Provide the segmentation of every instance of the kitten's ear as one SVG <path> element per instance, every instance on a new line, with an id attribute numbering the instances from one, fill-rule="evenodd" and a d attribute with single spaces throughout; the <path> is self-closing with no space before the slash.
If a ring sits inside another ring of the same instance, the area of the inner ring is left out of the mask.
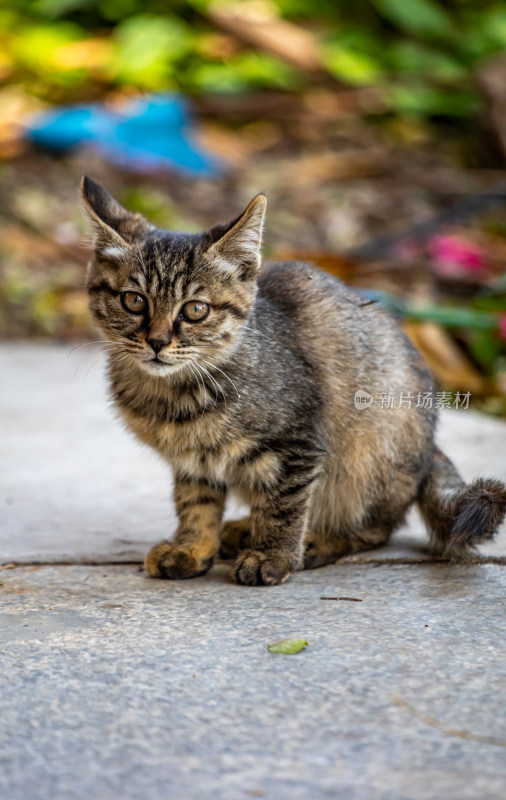
<path id="1" fill-rule="evenodd" d="M 225 269 L 228 263 L 230 270 L 240 270 L 241 276 L 245 279 L 252 279 L 256 275 L 260 262 L 260 251 L 262 240 L 262 234 L 267 202 L 265 195 L 259 193 L 251 201 L 244 212 L 237 218 L 227 225 L 215 226 L 206 233 L 211 242 L 208 252 L 211 257 L 219 259 Z"/>
<path id="2" fill-rule="evenodd" d="M 95 235 L 94 240 L 96 251 L 102 251 L 108 248 L 126 248 L 153 228 L 140 214 L 133 214 L 125 209 L 99 184 L 85 175 L 81 181 L 81 192 L 84 208 L 93 225 Z"/>

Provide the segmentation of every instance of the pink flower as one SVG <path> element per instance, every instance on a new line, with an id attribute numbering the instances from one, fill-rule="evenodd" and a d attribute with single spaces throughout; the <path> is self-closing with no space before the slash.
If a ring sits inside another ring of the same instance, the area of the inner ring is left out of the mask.
<path id="1" fill-rule="evenodd" d="M 434 262 L 434 267 L 437 272 L 444 275 L 460 274 L 472 271 L 480 271 L 484 269 L 485 263 L 484 253 L 478 245 L 455 236 L 448 236 L 440 235 L 432 238 L 428 244 L 428 251 Z"/>

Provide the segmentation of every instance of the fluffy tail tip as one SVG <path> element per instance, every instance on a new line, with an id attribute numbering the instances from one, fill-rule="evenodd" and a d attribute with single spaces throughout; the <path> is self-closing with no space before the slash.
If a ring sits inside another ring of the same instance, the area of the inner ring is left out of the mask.
<path id="1" fill-rule="evenodd" d="M 448 550 L 471 547 L 493 537 L 504 518 L 506 513 L 506 486 L 500 481 L 492 479 L 477 479 L 462 490 L 462 494 L 458 501 L 448 545 Z"/>

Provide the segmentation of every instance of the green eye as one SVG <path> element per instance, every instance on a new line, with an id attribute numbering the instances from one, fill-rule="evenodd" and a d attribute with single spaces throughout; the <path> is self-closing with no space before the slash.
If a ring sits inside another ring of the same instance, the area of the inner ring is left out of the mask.
<path id="1" fill-rule="evenodd" d="M 181 315 L 188 321 L 195 322 L 204 320 L 208 315 L 211 307 L 206 303 L 198 301 L 191 301 L 184 304 L 181 310 Z"/>
<path id="2" fill-rule="evenodd" d="M 147 309 L 148 305 L 147 300 L 143 295 L 133 292 L 123 292 L 121 295 L 121 302 L 125 310 L 133 314 L 143 314 Z"/>

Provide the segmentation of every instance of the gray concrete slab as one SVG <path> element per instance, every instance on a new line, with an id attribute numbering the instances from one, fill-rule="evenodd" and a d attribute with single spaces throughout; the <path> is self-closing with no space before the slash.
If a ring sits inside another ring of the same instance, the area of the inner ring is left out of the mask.
<path id="1" fill-rule="evenodd" d="M 121 562 L 142 560 L 150 544 L 169 535 L 175 529 L 175 514 L 170 498 L 171 479 L 168 468 L 149 449 L 138 444 L 121 427 L 108 407 L 103 375 L 103 357 L 96 347 L 85 346 L 71 352 L 71 346 L 22 345 L 0 345 L 0 373 L 3 379 L 0 390 L 0 562 L 67 561 Z M 444 449 L 456 462 L 466 478 L 482 474 L 506 478 L 506 424 L 474 413 L 446 411 L 442 416 L 439 439 Z M 347 560 L 354 561 L 408 558 L 424 559 L 426 538 L 422 523 L 416 514 L 412 514 L 406 525 L 386 548 Z M 496 541 L 481 548 L 482 556 L 506 556 L 506 527 Z"/>
<path id="2" fill-rule="evenodd" d="M 340 565 L 297 575 L 285 585 L 268 589 L 232 586 L 221 566 L 203 579 L 178 583 L 149 580 L 134 566 L 26 567 L 0 572 L 0 794 L 6 800 L 180 800 L 264 798 L 271 800 L 497 800 L 506 796 L 506 668 L 504 602 L 506 570 L 498 565 Z M 310 647 L 295 656 L 270 655 L 265 644 L 290 636 L 307 638 Z M 359 597 L 363 602 L 321 600 L 322 596 Z"/>

